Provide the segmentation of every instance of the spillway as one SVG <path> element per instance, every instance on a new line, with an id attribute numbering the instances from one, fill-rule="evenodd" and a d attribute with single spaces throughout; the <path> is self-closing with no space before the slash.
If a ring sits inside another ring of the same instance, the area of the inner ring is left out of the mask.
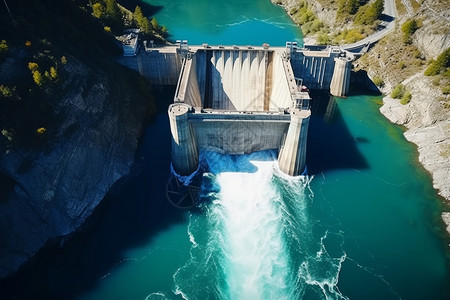
<path id="1" fill-rule="evenodd" d="M 265 44 L 263 47 L 199 47 L 194 50 L 188 49 L 181 53 L 184 58 L 173 103 L 169 108 L 169 116 L 173 140 L 172 147 L 172 163 L 175 171 L 184 176 L 195 171 L 198 165 L 198 156 L 199 150 L 213 151 L 224 154 L 246 154 L 263 150 L 277 149 L 279 153 L 278 158 L 280 170 L 289 175 L 300 175 L 305 167 L 306 140 L 310 114 L 310 98 L 308 92 L 302 89 L 301 80 L 295 78 L 289 59 L 285 52 L 271 49 Z"/>

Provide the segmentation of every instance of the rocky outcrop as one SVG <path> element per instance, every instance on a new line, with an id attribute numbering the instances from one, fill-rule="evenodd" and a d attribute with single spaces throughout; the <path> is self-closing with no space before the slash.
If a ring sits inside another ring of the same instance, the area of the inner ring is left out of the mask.
<path id="1" fill-rule="evenodd" d="M 147 104 L 125 92 L 123 97 L 113 97 L 113 85 L 118 85 L 104 74 L 87 67 L 81 63 L 73 59 L 64 67 L 70 76 L 65 82 L 65 93 L 56 108 L 58 118 L 63 120 L 56 133 L 56 140 L 51 147 L 38 151 L 17 147 L 9 148 L 0 158 L 0 170 L 15 183 L 7 198 L 0 201 L 0 278 L 15 270 L 42 247 L 48 239 L 66 235 L 77 229 L 92 212 L 115 182 L 128 173 L 134 160 L 134 156 L 144 121 Z M 92 73 L 96 73 L 94 83 Z"/>
<path id="2" fill-rule="evenodd" d="M 333 26 L 335 22 L 337 12 L 335 8 L 334 3 L 330 3 L 329 1 L 305 0 L 308 4 L 311 9 L 318 17 L 323 23 L 329 27 Z M 285 9 L 288 14 L 292 10 L 290 9 L 297 7 L 299 2 L 298 0 L 271 0 L 272 3 L 279 5 Z"/>
<path id="3" fill-rule="evenodd" d="M 380 110 L 388 119 L 395 123 L 406 126 L 407 130 L 404 135 L 407 140 L 417 145 L 419 154 L 419 161 L 432 176 L 433 186 L 444 199 L 450 200 L 450 111 L 448 107 L 450 95 L 443 95 L 439 85 L 433 82 L 433 78 L 422 75 L 425 65 L 416 74 L 400 81 L 412 93 L 412 100 L 406 105 L 400 104 L 399 100 L 388 97 L 383 98 L 383 105 Z M 415 17 L 423 21 L 422 27 L 417 30 L 413 37 L 413 43 L 427 59 L 434 59 L 446 49 L 450 47 L 450 31 L 447 25 L 450 14 L 448 7 L 438 7 L 439 4 L 424 0 Z M 396 72 L 387 71 L 385 76 L 386 85 L 383 91 L 387 94 L 399 82 L 398 78 L 404 75 L 396 76 Z M 379 66 L 383 66 L 385 70 L 389 70 L 389 60 L 374 61 L 375 66 L 368 65 L 369 73 L 380 74 L 376 70 Z M 450 213 L 444 212 L 441 217 L 447 226 L 446 230 L 450 233 Z M 371 53 L 382 59 L 383 53 Z M 391 42 L 390 47 L 396 47 Z M 375 46 L 374 52 L 378 51 Z"/>
<path id="4" fill-rule="evenodd" d="M 413 94 L 410 104 L 404 105 L 400 104 L 399 100 L 386 97 L 383 100 L 383 105 L 380 110 L 390 121 L 407 127 L 408 129 L 404 134 L 405 138 L 418 146 L 419 160 L 424 167 L 430 172 L 433 178 L 433 185 L 440 195 L 449 200 L 450 200 L 450 119 L 450 112 L 446 110 L 442 102 L 436 100 L 442 95 L 439 89 L 434 88 L 430 78 L 426 77 L 422 74 L 418 74 L 403 82 Z"/>

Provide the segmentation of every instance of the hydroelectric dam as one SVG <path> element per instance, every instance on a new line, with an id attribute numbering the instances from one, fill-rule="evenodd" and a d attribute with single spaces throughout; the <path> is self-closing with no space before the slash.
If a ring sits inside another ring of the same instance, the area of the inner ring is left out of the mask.
<path id="1" fill-rule="evenodd" d="M 307 133 L 311 114 L 308 88 L 328 90 L 335 96 L 346 96 L 349 86 L 352 55 L 337 47 L 329 47 L 320 51 L 297 47 L 296 43 L 286 43 L 286 47 L 270 47 L 267 43 L 260 47 L 248 46 L 210 46 L 206 44 L 199 46 L 188 45 L 186 41 L 179 41 L 176 46 L 155 47 L 144 44 L 145 51 L 138 52 L 136 56 L 121 58 L 121 63 L 138 71 L 154 85 L 176 85 L 174 101 L 169 107 L 168 112 L 172 137 L 172 167 L 179 175 L 189 175 L 198 169 L 200 150 L 212 151 L 225 154 L 246 154 L 263 150 L 278 149 L 278 167 L 283 173 L 293 176 L 301 175 L 305 171 Z"/>

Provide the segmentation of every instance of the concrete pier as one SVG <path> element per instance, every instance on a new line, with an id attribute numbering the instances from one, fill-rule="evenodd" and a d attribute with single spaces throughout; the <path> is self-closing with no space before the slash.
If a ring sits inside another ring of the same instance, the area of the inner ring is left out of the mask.
<path id="1" fill-rule="evenodd" d="M 332 79 L 330 87 L 330 93 L 334 96 L 343 97 L 347 95 L 349 89 L 351 69 L 351 64 L 352 58 L 347 56 L 343 57 L 339 57 L 335 58 L 335 65 Z"/>
<path id="2" fill-rule="evenodd" d="M 172 160 L 173 168 L 181 175 L 189 175 L 197 169 L 199 160 L 196 140 L 191 127 L 188 121 L 188 114 L 190 109 L 190 106 L 179 103 L 171 104 L 168 111 L 171 131 L 172 133 L 172 157 L 177 159 Z"/>
<path id="3" fill-rule="evenodd" d="M 278 164 L 281 171 L 287 175 L 296 176 L 300 175 L 304 171 L 306 160 L 306 153 L 307 135 L 309 124 L 309 119 L 311 114 L 309 110 L 305 111 L 296 111 L 291 113 L 291 120 L 284 144 L 281 148 L 278 159 Z"/>

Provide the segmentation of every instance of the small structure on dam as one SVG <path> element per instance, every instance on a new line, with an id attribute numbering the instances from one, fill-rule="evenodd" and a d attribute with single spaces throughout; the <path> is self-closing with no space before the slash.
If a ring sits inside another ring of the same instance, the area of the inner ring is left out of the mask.
<path id="1" fill-rule="evenodd" d="M 200 149 L 229 154 L 244 154 L 262 150 L 279 149 L 278 161 L 281 171 L 292 176 L 300 175 L 305 168 L 306 143 L 310 114 L 310 94 L 303 88 L 301 79 L 295 78 L 290 61 L 290 56 L 285 49 L 272 50 L 266 44 L 261 47 L 212 47 L 205 45 L 191 49 L 185 44 L 180 46 L 183 59 L 174 100 L 168 110 L 172 135 L 172 164 L 175 171 L 182 175 L 192 174 L 198 167 Z"/>

